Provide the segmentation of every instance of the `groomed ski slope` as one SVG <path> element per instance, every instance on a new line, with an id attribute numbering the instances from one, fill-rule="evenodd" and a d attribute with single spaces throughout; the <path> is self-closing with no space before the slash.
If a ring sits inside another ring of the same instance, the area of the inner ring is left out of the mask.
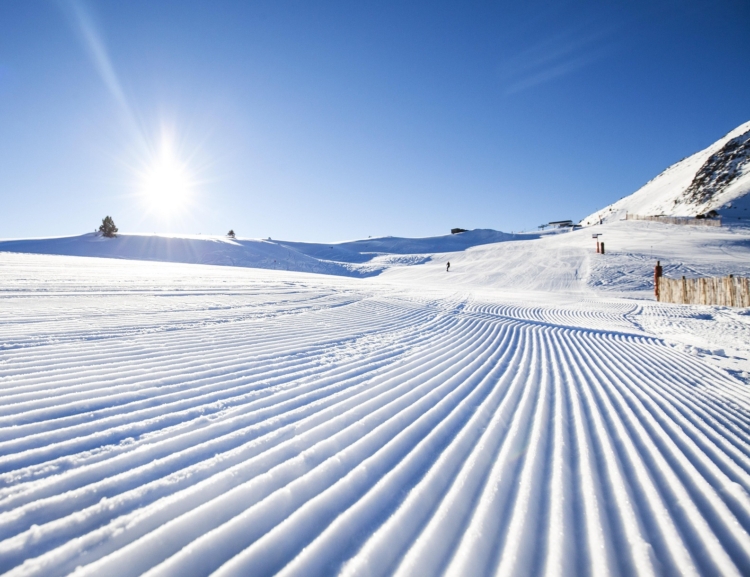
<path id="1" fill-rule="evenodd" d="M 743 271 L 750 249 L 748 231 L 701 230 L 644 223 L 618 223 L 602 227 L 613 253 L 605 259 L 591 251 L 590 230 L 525 241 L 500 243 L 432 257 L 425 265 L 392 267 L 377 278 L 359 279 L 281 271 L 90 258 L 0 253 L 0 571 L 12 575 L 287 575 L 661 575 L 740 575 L 750 573 L 750 353 L 750 316 L 741 310 L 656 304 L 647 296 L 652 243 L 663 236 L 662 257 L 674 269 Z"/>

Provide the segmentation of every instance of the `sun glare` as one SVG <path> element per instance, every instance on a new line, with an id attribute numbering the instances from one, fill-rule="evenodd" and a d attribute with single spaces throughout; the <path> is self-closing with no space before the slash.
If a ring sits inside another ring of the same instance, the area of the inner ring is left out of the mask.
<path id="1" fill-rule="evenodd" d="M 142 193 L 145 201 L 151 211 L 161 216 L 170 216 L 183 210 L 189 202 L 194 183 L 186 165 L 178 160 L 172 152 L 171 147 L 166 144 L 162 146 L 161 152 L 148 169 L 142 174 Z"/>

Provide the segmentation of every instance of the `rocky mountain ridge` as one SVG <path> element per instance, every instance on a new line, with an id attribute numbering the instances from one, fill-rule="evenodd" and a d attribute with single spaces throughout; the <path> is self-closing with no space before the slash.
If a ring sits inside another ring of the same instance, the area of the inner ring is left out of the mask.
<path id="1" fill-rule="evenodd" d="M 582 219 L 581 223 L 585 225 L 624 219 L 627 213 L 644 216 L 696 216 L 714 212 L 729 222 L 750 222 L 750 121 L 732 131 L 708 147 L 676 163 L 669 167 L 634 193 Z"/>
<path id="2" fill-rule="evenodd" d="M 726 143 L 719 151 L 711 156 L 700 169 L 678 203 L 683 202 L 697 206 L 707 205 L 720 196 L 720 193 L 740 178 L 750 162 L 750 130 Z"/>

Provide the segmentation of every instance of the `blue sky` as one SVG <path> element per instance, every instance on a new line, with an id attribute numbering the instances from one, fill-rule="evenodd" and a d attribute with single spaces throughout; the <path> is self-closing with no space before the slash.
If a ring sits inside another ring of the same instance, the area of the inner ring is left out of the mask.
<path id="1" fill-rule="evenodd" d="M 241 236 L 321 241 L 384 235 L 425 236 L 445 233 L 452 227 L 523 230 L 551 220 L 578 219 L 636 190 L 668 165 L 704 147 L 750 118 L 749 53 L 750 5 L 743 1 L 478 2 L 290 1 L 251 2 L 4 0 L 0 7 L 0 238 L 70 235 L 91 231 L 109 214 L 123 232 L 224 233 L 231 227 Z"/>

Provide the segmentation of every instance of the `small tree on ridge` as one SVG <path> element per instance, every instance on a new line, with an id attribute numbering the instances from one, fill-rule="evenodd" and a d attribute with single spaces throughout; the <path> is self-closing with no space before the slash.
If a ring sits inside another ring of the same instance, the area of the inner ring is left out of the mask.
<path id="1" fill-rule="evenodd" d="M 99 228 L 99 232 L 101 232 L 104 237 L 112 238 L 115 237 L 118 230 L 111 216 L 106 216 L 102 221 L 102 223 Z"/>

